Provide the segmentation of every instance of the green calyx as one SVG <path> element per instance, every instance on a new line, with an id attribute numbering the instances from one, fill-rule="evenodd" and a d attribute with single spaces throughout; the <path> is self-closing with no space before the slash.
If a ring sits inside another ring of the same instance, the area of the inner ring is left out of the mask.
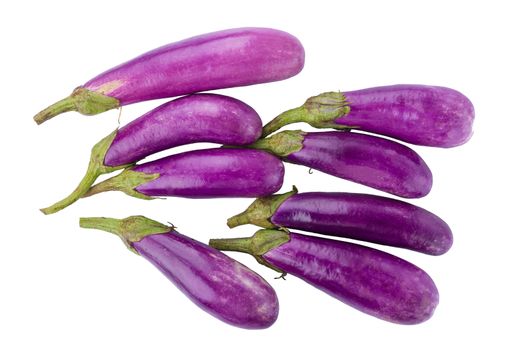
<path id="1" fill-rule="evenodd" d="M 231 228 L 246 224 L 253 224 L 257 226 L 270 229 L 278 227 L 270 221 L 271 218 L 282 203 L 298 192 L 297 188 L 293 185 L 292 191 L 281 194 L 272 195 L 258 198 L 243 212 L 227 219 L 227 225 Z"/>
<path id="2" fill-rule="evenodd" d="M 81 228 L 96 229 L 106 231 L 119 236 L 128 248 L 135 253 L 138 253 L 133 247 L 132 243 L 140 241 L 145 237 L 154 234 L 159 234 L 168 233 L 173 230 L 173 226 L 168 226 L 143 216 L 131 216 L 124 219 L 119 219 L 100 217 L 94 217 L 80 218 L 79 223 Z"/>
<path id="3" fill-rule="evenodd" d="M 40 209 L 46 215 L 58 212 L 59 211 L 74 203 L 85 194 L 100 175 L 110 173 L 123 168 L 129 167 L 134 164 L 128 164 L 115 167 L 109 167 L 104 165 L 105 156 L 108 150 L 117 134 L 118 130 L 117 129 L 101 140 L 92 148 L 90 161 L 88 167 L 84 176 L 75 190 L 70 195 L 58 202 L 46 208 Z"/>
<path id="4" fill-rule="evenodd" d="M 212 239 L 209 241 L 209 245 L 217 249 L 225 251 L 233 251 L 247 253 L 253 256 L 259 263 L 272 269 L 282 274 L 281 277 L 285 276 L 286 272 L 269 263 L 263 256 L 265 254 L 269 251 L 278 247 L 290 241 L 290 237 L 288 232 L 280 230 L 263 229 L 258 231 L 251 237 L 226 239 Z"/>
<path id="5" fill-rule="evenodd" d="M 283 112 L 263 127 L 262 137 L 265 137 L 278 130 L 284 126 L 292 123 L 305 122 L 316 128 L 324 128 L 347 129 L 348 127 L 336 124 L 334 120 L 347 114 L 350 112 L 350 106 L 343 93 L 337 92 L 327 92 L 316 96 L 310 97 L 302 106 Z"/>
<path id="6" fill-rule="evenodd" d="M 120 106 L 120 103 L 118 99 L 108 96 L 100 92 L 93 91 L 82 87 L 77 87 L 71 95 L 51 105 L 34 116 L 34 119 L 37 124 L 41 124 L 46 121 L 62 113 L 70 111 L 76 111 L 85 115 L 95 115 Z"/>
<path id="7" fill-rule="evenodd" d="M 273 154 L 280 157 L 285 157 L 293 153 L 300 151 L 303 147 L 304 135 L 305 137 L 306 133 L 300 130 L 287 130 L 278 133 L 272 136 L 266 138 L 260 139 L 247 147 L 251 148 L 264 150 Z"/>
<path id="8" fill-rule="evenodd" d="M 89 189 L 82 197 L 88 197 L 98 193 L 110 191 L 120 191 L 137 198 L 149 200 L 156 198 L 141 193 L 136 190 L 136 187 L 154 180 L 158 178 L 161 175 L 156 173 L 152 174 L 148 174 L 132 170 L 131 167 L 123 171 L 119 174 L 97 184 Z"/>

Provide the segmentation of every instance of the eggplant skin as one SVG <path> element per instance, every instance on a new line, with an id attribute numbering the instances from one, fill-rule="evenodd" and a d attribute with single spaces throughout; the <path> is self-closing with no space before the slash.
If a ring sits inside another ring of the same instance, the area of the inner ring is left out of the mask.
<path id="1" fill-rule="evenodd" d="M 349 238 L 408 249 L 432 255 L 441 255 L 449 250 L 453 242 L 452 232 L 448 224 L 436 215 L 420 207 L 401 201 L 384 197 L 365 194 L 326 192 L 306 192 L 292 195 L 281 204 L 273 214 L 270 220 L 277 227 L 284 227 L 335 236 Z"/>
<path id="2" fill-rule="evenodd" d="M 438 290 L 428 274 L 413 264 L 385 252 L 351 243 L 291 233 L 289 241 L 266 252 L 263 257 L 267 262 L 284 271 L 301 279 L 343 302 L 363 312 L 387 321 L 402 324 L 417 324 L 428 320 L 432 315 L 439 302 Z"/>
<path id="3" fill-rule="evenodd" d="M 474 106 L 468 98 L 459 92 L 450 88 L 435 86 L 402 84 L 389 86 L 377 87 L 343 93 L 350 107 L 350 112 L 342 117 L 335 119 L 334 123 L 388 136 L 414 144 L 421 145 L 447 148 L 462 145 L 470 139 L 473 133 L 473 123 L 475 115 Z"/>
<path id="4" fill-rule="evenodd" d="M 207 142 L 238 146 L 252 143 L 260 137 L 262 128 L 262 122 L 256 111 L 248 105 L 241 101 L 231 97 L 214 94 L 194 94 L 170 101 L 152 110 L 118 130 L 114 139 L 107 151 L 104 160 L 104 166 L 119 166 L 136 162 L 152 154 L 181 145 L 199 142 Z"/>
<path id="5" fill-rule="evenodd" d="M 298 164 L 304 165 L 341 178 L 352 181 L 405 198 L 419 198 L 428 194 L 432 187 L 432 174 L 428 166 L 418 154 L 408 147 L 397 142 L 370 135 L 344 131 L 330 131 L 328 132 L 314 132 L 305 134 L 302 149 L 287 156 L 285 160 Z"/>
<path id="6" fill-rule="evenodd" d="M 159 178 L 135 187 L 137 191 L 148 196 L 174 196 L 190 198 L 245 197 L 250 198 L 272 194 L 281 188 L 284 178 L 284 166 L 281 160 L 264 151 L 247 149 L 229 149 L 217 148 L 215 149 L 198 150 L 178 154 L 134 167 L 132 171 L 150 174 L 159 174 Z"/>
<path id="7" fill-rule="evenodd" d="M 117 99 L 121 106 L 142 101 L 190 94 L 196 92 L 270 82 L 286 79 L 299 73 L 303 68 L 305 55 L 303 47 L 297 38 L 283 31 L 267 28 L 237 28 L 201 35 L 160 47 L 113 68 L 88 81 L 82 87 Z"/>
<path id="8" fill-rule="evenodd" d="M 223 253 L 207 245 L 173 231 L 168 233 L 150 235 L 137 242 L 131 243 L 137 252 L 153 264 L 191 300 L 202 309 L 219 319 L 229 324 L 246 329 L 262 329 L 271 326 L 277 318 L 279 309 L 278 299 L 274 290 L 263 278 L 242 264 L 230 258 Z"/>

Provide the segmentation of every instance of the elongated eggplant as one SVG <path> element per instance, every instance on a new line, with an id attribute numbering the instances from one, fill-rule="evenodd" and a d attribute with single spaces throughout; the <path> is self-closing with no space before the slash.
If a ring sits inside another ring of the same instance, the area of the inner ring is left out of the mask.
<path id="1" fill-rule="evenodd" d="M 304 64 L 304 50 L 298 39 L 283 31 L 265 28 L 239 28 L 205 34 L 163 46 L 115 67 L 97 76 L 74 90 L 71 95 L 38 113 L 33 119 L 40 124 L 66 111 L 76 111 L 85 115 L 95 115 L 111 109 L 129 104 L 148 100 L 178 96 L 203 91 L 271 82 L 286 79 L 300 73 Z"/>
<path id="2" fill-rule="evenodd" d="M 343 302 L 363 312 L 387 321 L 403 324 L 416 324 L 429 320 L 439 302 L 438 290 L 429 275 L 416 266 L 402 259 L 379 250 L 347 242 L 338 241 L 275 230 L 260 230 L 251 238 L 215 239 L 210 240 L 210 245 L 221 250 L 245 252 L 254 256 L 260 263 L 284 274 L 288 273 L 297 277 Z"/>
<path id="3" fill-rule="evenodd" d="M 245 224 L 252 224 L 266 228 L 273 228 L 284 227 L 329 235 L 349 238 L 408 249 L 431 255 L 441 255 L 448 251 L 452 245 L 453 239 L 450 227 L 438 216 L 420 207 L 401 201 L 384 197 L 365 194 L 320 192 L 300 193 L 295 188 L 290 192 L 259 198 L 254 201 L 246 211 L 230 218 L 227 223 L 230 228 Z"/>
<path id="4" fill-rule="evenodd" d="M 191 151 L 171 156 L 125 169 L 123 172 L 92 187 L 83 197 L 102 192 L 116 190 L 141 199 L 151 199 L 155 196 L 173 196 L 190 198 L 253 197 L 268 195 L 279 190 L 282 185 L 284 174 L 284 166 L 280 160 L 264 151 L 247 149 L 228 149 L 219 148 Z"/>
<path id="5" fill-rule="evenodd" d="M 226 323 L 242 328 L 255 329 L 267 328 L 273 324 L 277 318 L 279 307 L 275 291 L 264 279 L 250 269 L 213 248 L 179 233 L 170 227 L 142 216 L 132 216 L 125 219 L 102 218 L 80 218 L 80 226 L 84 228 L 99 229 L 113 233 L 120 237 L 129 248 L 152 263 L 192 301 L 203 310 Z"/>
<path id="6" fill-rule="evenodd" d="M 63 209 L 73 203 L 86 193 L 99 176 L 130 166 L 149 155 L 177 146 L 199 142 L 208 142 L 231 145 L 245 145 L 253 142 L 260 136 L 262 124 L 260 118 L 255 110 L 243 102 L 230 97 L 213 94 L 194 94 L 168 102 L 154 109 L 121 128 L 116 130 L 100 141 L 93 147 L 90 161 L 85 175 L 77 187 L 69 196 L 47 208 L 41 210 L 46 214 L 51 214 Z"/>
<path id="7" fill-rule="evenodd" d="M 320 132 L 307 133 L 299 130 L 293 131 L 283 131 L 268 138 L 260 139 L 249 147 L 268 151 L 281 157 L 285 161 L 306 166 L 345 179 L 352 181 L 405 198 L 419 198 L 428 194 L 432 186 L 432 174 L 429 168 L 421 157 L 411 149 L 397 142 L 370 135 L 344 131 Z"/>
<path id="8" fill-rule="evenodd" d="M 317 128 L 328 128 L 343 129 L 354 128 L 388 136 L 413 144 L 446 148 L 458 146 L 468 141 L 472 134 L 472 127 L 475 113 L 473 105 L 467 97 L 455 90 L 444 87 L 406 84 L 399 85 L 376 87 L 361 90 L 346 92 L 329 92 L 311 97 L 300 107 L 289 110 L 280 115 L 263 127 L 263 136 L 267 136 L 285 125 L 298 122 L 305 122 Z"/>

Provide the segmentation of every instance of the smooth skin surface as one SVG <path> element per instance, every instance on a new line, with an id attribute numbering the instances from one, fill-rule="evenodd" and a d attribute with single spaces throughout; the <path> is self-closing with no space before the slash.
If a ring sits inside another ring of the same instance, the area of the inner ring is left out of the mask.
<path id="1" fill-rule="evenodd" d="M 350 243 L 290 233 L 290 241 L 270 250 L 263 255 L 264 259 L 276 267 L 307 282 L 343 302 L 363 312 L 387 321 L 403 324 L 416 324 L 429 320 L 439 302 L 438 290 L 429 275 L 415 265 L 390 254 L 374 249 Z"/>
<path id="2" fill-rule="evenodd" d="M 138 253 L 153 264 L 191 300 L 203 310 L 225 322 L 238 327 L 250 329 L 260 329 L 269 327 L 276 321 L 279 309 L 278 299 L 272 287 L 261 277 L 250 269 L 219 251 L 207 245 L 173 231 L 169 233 L 150 235 L 132 244 Z"/>

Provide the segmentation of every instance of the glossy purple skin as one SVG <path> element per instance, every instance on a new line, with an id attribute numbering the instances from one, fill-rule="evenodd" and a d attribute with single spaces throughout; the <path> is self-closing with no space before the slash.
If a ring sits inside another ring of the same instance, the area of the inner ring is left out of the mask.
<path id="1" fill-rule="evenodd" d="M 201 35 L 155 49 L 105 72 L 86 83 L 83 87 L 93 91 L 98 91 L 119 100 L 120 105 L 124 105 L 147 100 L 178 96 L 202 91 L 270 82 L 286 79 L 295 75 L 302 70 L 304 63 L 304 50 L 297 38 L 285 32 L 273 29 L 261 28 L 238 28 Z"/>
<path id="2" fill-rule="evenodd" d="M 156 173 L 160 174 L 159 178 L 138 186 L 136 190 L 143 194 L 151 196 L 174 196 L 192 198 L 243 197 L 250 197 L 250 198 L 272 194 L 281 188 L 284 176 L 284 166 L 279 159 L 263 151 L 247 149 L 219 149 L 198 150 L 175 155 L 133 167 L 134 171 L 151 174 Z"/>
<path id="3" fill-rule="evenodd" d="M 278 226 L 365 241 L 408 249 L 432 255 L 441 255 L 449 250 L 453 242 L 452 232 L 447 224 L 440 218 L 434 214 L 420 207 L 394 199 L 364 194 L 317 192 L 295 194 L 284 201 L 278 208 L 270 219 L 272 223 Z"/>
<path id="4" fill-rule="evenodd" d="M 362 130 L 385 135 L 414 144 L 447 148 L 463 144 L 469 140 L 472 134 L 472 126 L 475 114 L 473 105 L 467 97 L 455 90 L 443 87 L 419 85 L 395 85 L 391 86 L 377 87 L 344 93 L 346 99 L 350 106 L 350 112 L 346 115 L 335 120 L 336 124 L 357 127 Z"/>
<path id="5" fill-rule="evenodd" d="M 415 324 L 423 322 L 431 317 L 439 301 L 438 290 L 429 275 L 415 265 L 390 254 L 374 249 L 350 243 L 290 233 L 290 241 L 267 252 L 263 256 L 268 262 L 284 271 L 301 279 L 343 302 L 363 312 L 387 321 L 403 324 Z"/>
<path id="6" fill-rule="evenodd" d="M 345 179 L 352 181 L 405 198 L 419 198 L 428 194 L 432 186 L 432 173 L 421 157 L 411 149 L 397 142 L 369 135 L 342 131 L 334 131 L 330 132 L 323 132 L 307 133 L 304 138 L 302 149 L 287 156 L 286 160 L 299 164 Z"/>
<path id="7" fill-rule="evenodd" d="M 279 308 L 278 301 L 275 291 L 265 280 L 253 271 L 214 248 L 173 231 L 171 233 L 150 235 L 132 244 L 139 254 L 152 263 L 191 300 L 202 309 L 221 320 L 235 326 L 250 329 L 258 329 L 270 327 L 277 319 Z"/>
<path id="8" fill-rule="evenodd" d="M 246 145 L 255 141 L 261 136 L 262 124 L 261 119 L 255 110 L 243 102 L 230 97 L 213 94 L 193 94 L 168 102 L 156 108 L 118 130 L 117 134 L 105 156 L 104 165 L 109 166 L 118 166 L 133 163 L 155 153 L 178 146 L 198 142 L 207 142 L 231 145 Z"/>

